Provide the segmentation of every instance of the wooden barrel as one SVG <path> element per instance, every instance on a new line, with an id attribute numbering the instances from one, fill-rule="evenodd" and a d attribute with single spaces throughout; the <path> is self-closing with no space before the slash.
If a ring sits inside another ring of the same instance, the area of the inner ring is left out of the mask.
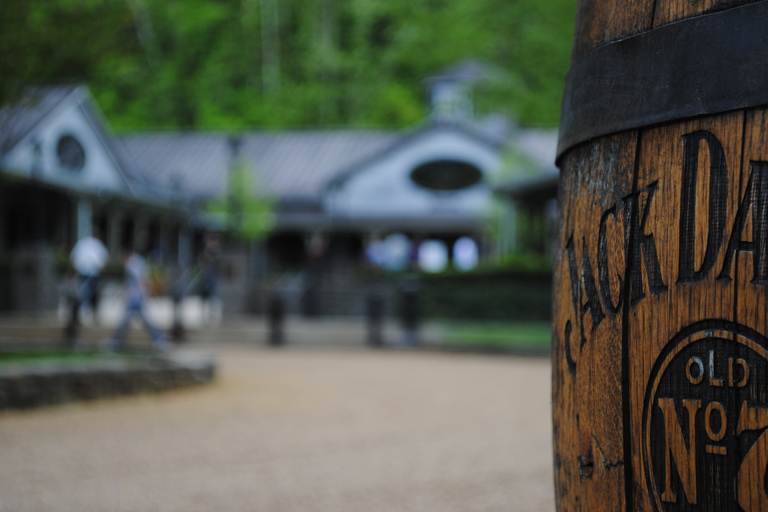
<path id="1" fill-rule="evenodd" d="M 553 350 L 554 460 L 557 505 L 559 511 L 768 511 L 766 472 L 768 465 L 768 96 L 768 2 L 661 0 L 580 0 L 572 62 L 566 88 L 558 149 L 560 219 L 555 260 Z"/>

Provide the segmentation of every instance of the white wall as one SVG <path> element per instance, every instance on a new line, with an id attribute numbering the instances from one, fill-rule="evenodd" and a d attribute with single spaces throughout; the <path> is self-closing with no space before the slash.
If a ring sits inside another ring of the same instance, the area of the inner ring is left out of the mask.
<path id="1" fill-rule="evenodd" d="M 422 134 L 395 151 L 360 170 L 346 181 L 340 188 L 326 196 L 325 206 L 328 211 L 338 215 L 361 217 L 438 216 L 443 214 L 475 216 L 485 212 L 491 198 L 491 191 L 487 183 L 490 176 L 495 173 L 500 164 L 498 151 L 459 131 L 438 130 Z M 421 187 L 413 182 L 410 177 L 412 171 L 420 165 L 437 160 L 453 160 L 468 163 L 480 169 L 483 174 L 483 181 L 466 189 L 455 191 L 435 191 Z"/>
<path id="2" fill-rule="evenodd" d="M 39 142 L 41 150 L 38 179 L 54 184 L 76 190 L 124 192 L 127 188 L 120 172 L 78 102 L 78 94 L 72 94 L 36 126 L 32 131 L 23 138 L 3 160 L 3 166 L 7 172 L 18 174 L 28 177 L 32 177 L 32 169 L 35 162 L 35 142 Z M 68 169 L 61 164 L 57 155 L 57 144 L 62 135 L 71 135 L 79 141 L 85 151 L 85 160 L 83 169 L 75 171 Z"/>

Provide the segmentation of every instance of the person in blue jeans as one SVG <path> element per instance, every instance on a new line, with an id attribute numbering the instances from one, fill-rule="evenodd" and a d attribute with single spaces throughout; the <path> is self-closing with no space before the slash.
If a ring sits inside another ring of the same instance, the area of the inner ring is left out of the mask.
<path id="1" fill-rule="evenodd" d="M 133 316 L 137 314 L 143 322 L 153 341 L 154 350 L 165 352 L 168 348 L 168 343 L 162 331 L 157 328 L 147 317 L 144 308 L 144 302 L 147 286 L 147 266 L 145 260 L 135 250 L 127 257 L 125 267 L 126 276 L 125 287 L 126 310 L 122 320 L 114 334 L 106 343 L 106 351 L 120 351 L 125 340 Z"/>

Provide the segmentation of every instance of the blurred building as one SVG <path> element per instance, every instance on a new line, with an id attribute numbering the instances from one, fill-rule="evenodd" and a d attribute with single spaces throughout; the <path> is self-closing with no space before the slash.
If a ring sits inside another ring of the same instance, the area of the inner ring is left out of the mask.
<path id="1" fill-rule="evenodd" d="M 520 157 L 517 162 L 508 165 L 516 167 L 495 189 L 496 193 L 508 201 L 508 214 L 506 222 L 506 235 L 509 239 L 507 251 L 511 252 L 552 257 L 557 219 L 557 199 L 559 171 L 554 164 L 557 144 L 557 134 L 551 131 L 527 130 L 516 137 L 515 145 Z"/>
<path id="2" fill-rule="evenodd" d="M 472 114 L 471 88 L 485 70 L 481 64 L 469 60 L 426 82 L 432 104 L 432 115 L 418 126 L 401 131 L 361 130 L 246 131 L 237 133 L 175 132 L 113 135 L 85 86 L 32 88 L 22 101 L 0 112 L 0 309 L 43 310 L 54 308 L 58 298 L 54 261 L 64 259 L 74 242 L 98 228 L 113 258 L 133 246 L 139 233 L 147 233 L 157 260 L 183 268 L 191 265 L 202 248 L 203 231 L 216 223 L 199 210 L 207 199 L 227 196 L 234 162 L 245 162 L 254 176 L 255 192 L 275 200 L 276 223 L 266 242 L 230 246 L 222 257 L 222 289 L 229 311 L 244 311 L 249 295 L 248 284 L 261 276 L 306 270 L 333 274 L 340 283 L 364 262 L 366 244 L 396 232 L 415 240 L 442 240 L 448 248 L 461 237 L 482 241 L 494 184 L 503 165 L 502 153 L 510 138 L 526 135 L 499 116 L 476 121 Z"/>
<path id="3" fill-rule="evenodd" d="M 51 310 L 58 304 L 60 275 L 56 275 L 57 262 L 65 261 L 74 242 L 98 228 L 112 255 L 118 259 L 123 249 L 131 248 L 138 232 L 145 231 L 174 258 L 185 258 L 192 249 L 184 239 L 190 235 L 188 226 L 189 212 L 177 206 L 167 194 L 126 162 L 90 95 L 85 87 L 32 88 L 18 104 L 5 108 L 0 115 L 0 272 L 0 307 L 27 311 Z"/>

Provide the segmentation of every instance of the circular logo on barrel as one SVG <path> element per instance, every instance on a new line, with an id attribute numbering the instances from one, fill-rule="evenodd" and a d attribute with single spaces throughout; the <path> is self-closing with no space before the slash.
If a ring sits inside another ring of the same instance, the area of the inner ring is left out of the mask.
<path id="1" fill-rule="evenodd" d="M 700 511 L 705 512 L 742 511 L 749 512 L 768 511 L 768 492 L 766 486 L 766 472 L 768 462 L 768 339 L 755 331 L 732 322 L 722 321 L 705 321 L 691 326 L 680 333 L 669 342 L 655 364 L 646 390 L 643 418 L 645 476 L 657 511 Z"/>

